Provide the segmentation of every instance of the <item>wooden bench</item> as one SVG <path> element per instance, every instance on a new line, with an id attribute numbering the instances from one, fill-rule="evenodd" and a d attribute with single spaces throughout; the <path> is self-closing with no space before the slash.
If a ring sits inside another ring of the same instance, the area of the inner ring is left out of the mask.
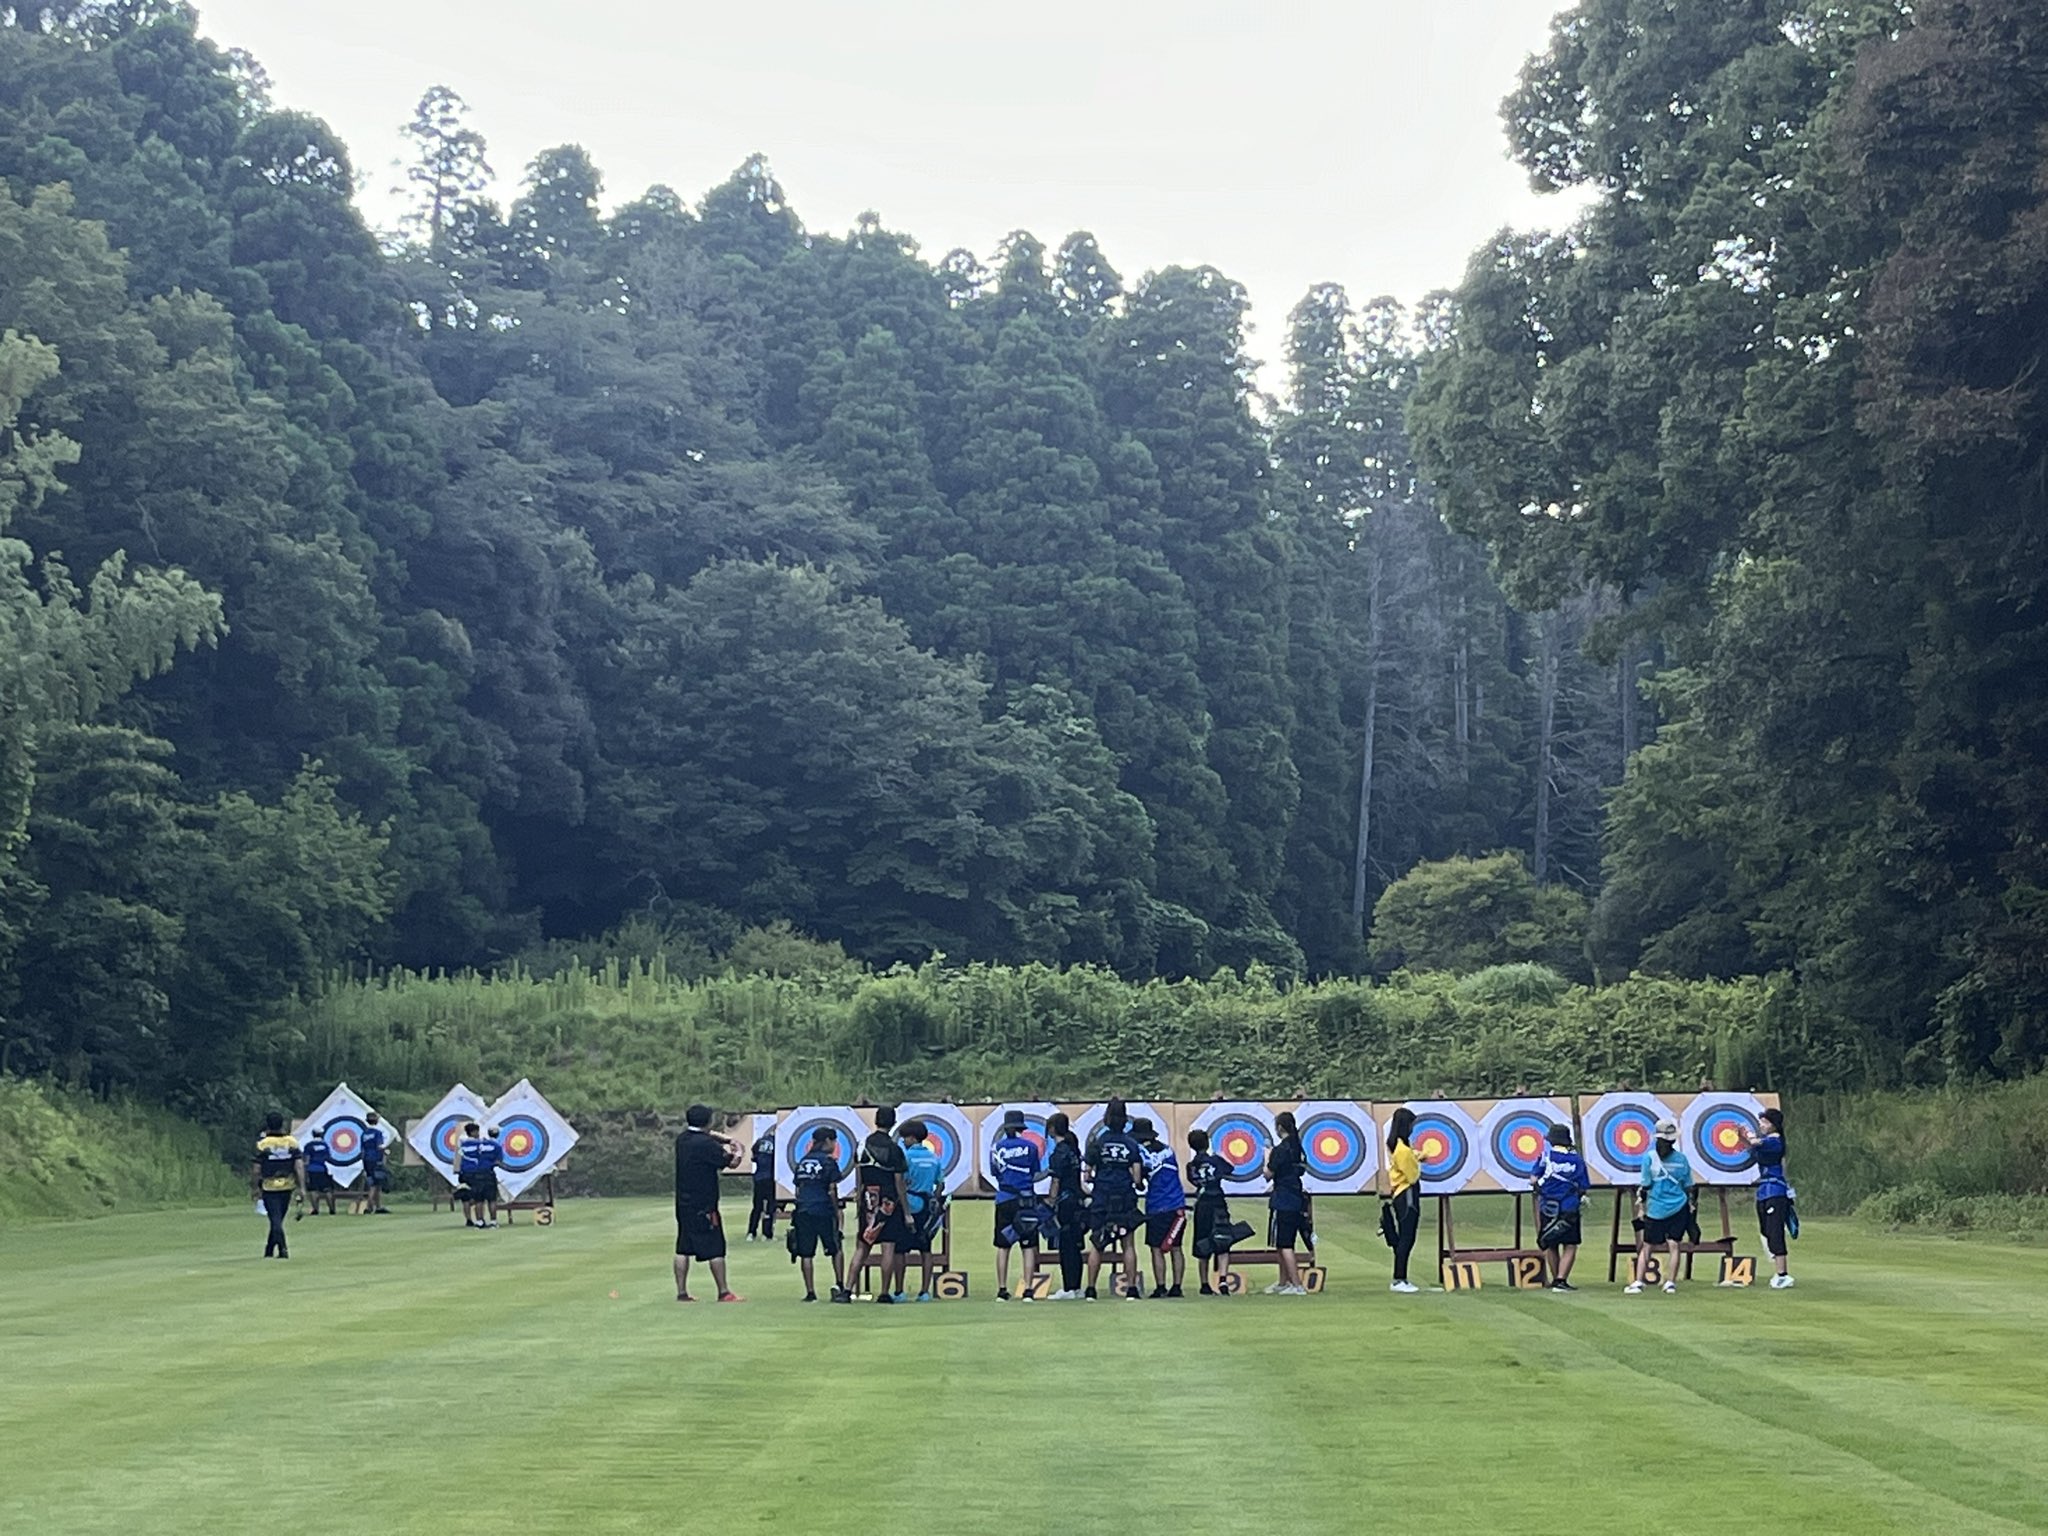
<path id="1" fill-rule="evenodd" d="M 1693 1279 L 1693 1261 L 1696 1254 L 1712 1254 L 1718 1258 L 1733 1261 L 1736 1238 L 1733 1231 L 1727 1186 L 1709 1186 L 1718 1199 L 1721 1232 L 1718 1237 L 1706 1237 L 1704 1231 L 1700 1242 L 1681 1242 L 1678 1246 L 1683 1266 L 1683 1277 L 1689 1281 Z M 1616 1186 L 1615 1191 L 1609 1267 L 1609 1283 L 1616 1282 L 1622 1257 L 1626 1255 L 1632 1263 L 1642 1244 L 1631 1226 L 1629 1240 L 1623 1241 L 1625 1207 L 1632 1207 L 1634 1195 L 1633 1189 Z M 1656 1256 L 1660 1261 L 1663 1255 L 1661 1248 Z"/>
<path id="2" fill-rule="evenodd" d="M 1448 1288 L 1453 1286 L 1452 1267 L 1498 1262 L 1506 1264 L 1511 1288 L 1532 1289 L 1549 1285 L 1548 1259 L 1544 1251 L 1525 1240 L 1523 1201 L 1525 1194 L 1529 1202 L 1530 1226 L 1541 1229 L 1536 1194 L 1532 1191 L 1509 1191 L 1513 1204 L 1513 1239 L 1509 1246 L 1461 1247 L 1456 1239 L 1452 1203 L 1458 1196 L 1451 1194 L 1438 1194 L 1439 1279 Z"/>

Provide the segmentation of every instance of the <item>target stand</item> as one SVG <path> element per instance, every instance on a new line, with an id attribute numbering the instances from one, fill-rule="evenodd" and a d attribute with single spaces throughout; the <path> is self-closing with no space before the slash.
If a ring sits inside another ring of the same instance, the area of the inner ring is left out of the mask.
<path id="1" fill-rule="evenodd" d="M 1719 1200 L 1720 1236 L 1710 1238 L 1703 1227 L 1700 1242 L 1680 1242 L 1677 1249 L 1682 1257 L 1683 1277 L 1692 1281 L 1694 1255 L 1711 1253 L 1719 1260 L 1734 1261 L 1736 1238 L 1733 1228 L 1727 1186 L 1710 1186 L 1695 1189 L 1702 1206 L 1710 1192 Z M 1624 1255 L 1632 1266 L 1640 1245 L 1633 1228 L 1624 1226 L 1625 1211 L 1633 1208 L 1633 1189 L 1615 1186 L 1608 1280 L 1611 1284 L 1617 1280 Z"/>
<path id="2" fill-rule="evenodd" d="M 544 1175 L 518 1198 L 498 1201 L 498 1209 L 503 1212 L 507 1226 L 514 1224 L 514 1213 L 523 1210 L 531 1212 L 534 1224 L 544 1226 L 553 1225 L 556 1201 L 552 1171 Z"/>
<path id="3" fill-rule="evenodd" d="M 1452 1207 L 1458 1195 L 1436 1194 L 1438 1213 L 1439 1276 L 1450 1276 L 1455 1266 L 1505 1262 L 1510 1287 L 1522 1289 L 1542 1288 L 1548 1284 L 1547 1258 L 1544 1251 L 1525 1239 L 1525 1231 L 1541 1230 L 1536 1196 L 1533 1191 L 1508 1192 L 1513 1206 L 1513 1239 L 1509 1246 L 1462 1247 L 1457 1241 Z M 1524 1199 L 1528 1202 L 1528 1227 L 1524 1223 Z"/>
<path id="4" fill-rule="evenodd" d="M 931 1279 L 934 1300 L 962 1300 L 969 1296 L 966 1272 L 953 1269 L 951 1262 L 951 1230 L 954 1211 L 953 1203 L 949 1201 L 942 1222 L 937 1246 L 933 1253 L 935 1263 Z M 871 1299 L 876 1294 L 871 1278 L 880 1266 L 875 1253 L 871 1251 L 867 1261 L 858 1273 L 847 1277 L 857 1299 Z M 905 1268 L 906 1285 L 913 1266 L 923 1275 L 922 1252 L 907 1256 Z"/>

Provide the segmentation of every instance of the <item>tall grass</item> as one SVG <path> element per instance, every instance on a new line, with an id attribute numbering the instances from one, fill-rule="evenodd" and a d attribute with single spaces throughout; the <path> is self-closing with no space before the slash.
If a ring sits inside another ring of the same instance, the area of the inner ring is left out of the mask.
<path id="1" fill-rule="evenodd" d="M 128 1209 L 191 1204 L 233 1195 L 245 1187 L 242 1179 L 222 1161 L 206 1131 L 163 1110 L 117 1102 L 106 1102 L 29 1080 L 0 1076 L 0 1222 L 30 1217 L 90 1216 Z"/>

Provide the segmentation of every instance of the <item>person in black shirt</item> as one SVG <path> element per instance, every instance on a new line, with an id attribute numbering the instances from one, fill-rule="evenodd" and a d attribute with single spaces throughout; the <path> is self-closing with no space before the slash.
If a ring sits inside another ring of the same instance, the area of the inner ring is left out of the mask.
<path id="1" fill-rule="evenodd" d="M 773 1241 L 775 1210 L 775 1168 L 776 1146 L 775 1132 L 772 1128 L 752 1142 L 751 1153 L 753 1163 L 752 1200 L 748 1220 L 747 1239 L 752 1242 L 758 1236 L 765 1241 Z"/>
<path id="2" fill-rule="evenodd" d="M 1138 1272 L 1134 1234 L 1139 1224 L 1137 1193 L 1145 1181 L 1142 1149 L 1130 1132 L 1125 1101 L 1115 1097 L 1107 1103 L 1100 1133 L 1092 1136 L 1083 1161 L 1093 1175 L 1092 1240 L 1084 1299 L 1095 1300 L 1097 1278 L 1104 1253 L 1114 1250 L 1119 1257 L 1126 1277 L 1125 1299 L 1144 1299 Z"/>
<path id="3" fill-rule="evenodd" d="M 846 1172 L 837 1162 L 837 1133 L 829 1126 L 816 1129 L 810 1144 L 792 1166 L 795 1206 L 787 1241 L 791 1255 L 800 1265 L 806 1292 L 804 1301 L 815 1302 L 814 1259 L 821 1246 L 833 1264 L 834 1280 L 830 1299 L 835 1303 L 851 1302 L 851 1292 L 846 1288 L 837 1189 Z"/>
<path id="4" fill-rule="evenodd" d="M 720 1174 L 740 1161 L 739 1146 L 708 1131 L 712 1112 L 708 1106 L 693 1103 L 686 1111 L 686 1128 L 675 1144 L 677 1237 L 674 1264 L 678 1302 L 694 1301 L 687 1286 L 692 1259 L 707 1261 L 721 1302 L 743 1301 L 727 1286 L 726 1245 L 719 1209 Z"/>
<path id="5" fill-rule="evenodd" d="M 1063 1288 L 1053 1295 L 1054 1300 L 1081 1300 L 1085 1219 L 1082 1157 L 1079 1144 L 1072 1132 L 1069 1117 L 1063 1112 L 1055 1112 L 1047 1121 L 1048 1157 L 1046 1166 L 1051 1177 L 1049 1199 L 1054 1211 Z"/>
<path id="6" fill-rule="evenodd" d="M 1186 1183 L 1194 1190 L 1193 1247 L 1199 1265 L 1200 1293 L 1204 1295 L 1229 1295 L 1229 1248 L 1234 1239 L 1225 1185 L 1231 1166 L 1212 1151 L 1209 1133 L 1197 1128 L 1188 1133 L 1190 1156 L 1186 1169 Z"/>
<path id="7" fill-rule="evenodd" d="M 884 1106 L 875 1111 L 876 1129 L 865 1140 L 856 1158 L 858 1210 L 858 1232 L 850 1270 L 852 1284 L 857 1287 L 872 1254 L 877 1254 L 882 1280 L 874 1300 L 887 1305 L 893 1301 L 889 1288 L 898 1244 L 909 1239 L 908 1194 L 905 1178 L 907 1163 L 903 1150 L 892 1133 L 897 1119 L 894 1107 Z"/>
<path id="8" fill-rule="evenodd" d="M 1267 1288 L 1269 1294 L 1306 1295 L 1295 1250 L 1297 1243 L 1308 1247 L 1312 1264 L 1314 1244 L 1310 1203 L 1303 1186 L 1305 1159 L 1294 1114 L 1284 1111 L 1275 1117 L 1276 1142 L 1266 1164 L 1273 1186 L 1269 1201 L 1272 1245 L 1278 1253 L 1280 1279 Z"/>

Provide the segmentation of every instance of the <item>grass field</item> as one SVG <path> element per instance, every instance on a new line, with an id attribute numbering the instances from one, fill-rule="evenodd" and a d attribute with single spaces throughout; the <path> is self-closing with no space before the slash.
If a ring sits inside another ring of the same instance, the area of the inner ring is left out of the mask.
<path id="1" fill-rule="evenodd" d="M 1391 1297 L 1368 1202 L 1323 1202 L 1330 1290 L 1320 1298 L 997 1306 L 984 1247 L 968 1243 L 977 1300 L 902 1308 L 807 1306 L 780 1244 L 734 1248 L 743 1306 L 675 1305 L 668 1268 L 674 1227 L 659 1200 L 566 1205 L 556 1226 L 474 1233 L 415 1207 L 388 1218 L 300 1221 L 288 1265 L 259 1261 L 263 1223 L 244 1207 L 13 1227 L 0 1236 L 0 1532 L 469 1532 L 870 1531 L 906 1522 L 923 1531 L 1487 1529 L 1969 1533 L 2048 1529 L 2048 1249 L 1880 1236 L 1848 1223 L 1810 1222 L 1797 1252 L 1800 1288 L 1627 1297 L 1601 1283 L 1574 1297 L 1506 1291 Z M 987 1207 L 972 1205 L 964 1228 L 979 1237 Z"/>

